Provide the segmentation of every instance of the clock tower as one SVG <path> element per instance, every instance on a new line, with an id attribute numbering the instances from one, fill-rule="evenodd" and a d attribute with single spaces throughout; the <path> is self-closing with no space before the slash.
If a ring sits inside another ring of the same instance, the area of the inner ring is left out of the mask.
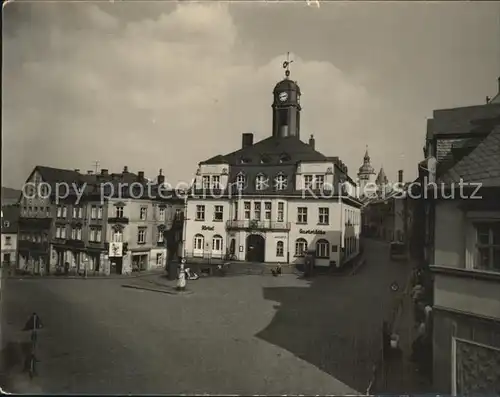
<path id="1" fill-rule="evenodd" d="M 301 109 L 300 102 L 301 91 L 297 83 L 291 80 L 289 68 L 291 61 L 288 60 L 283 63 L 283 68 L 285 68 L 285 79 L 277 83 L 273 91 L 273 98 L 274 98 L 272 106 L 273 112 L 273 137 L 282 137 L 295 136 L 300 139 L 300 113 Z"/>

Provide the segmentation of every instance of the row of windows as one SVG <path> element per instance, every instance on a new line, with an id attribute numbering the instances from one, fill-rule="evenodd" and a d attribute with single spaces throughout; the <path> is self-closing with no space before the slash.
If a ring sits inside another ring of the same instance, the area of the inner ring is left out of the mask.
<path id="1" fill-rule="evenodd" d="M 223 251 L 223 237 L 219 235 L 214 235 L 210 244 L 205 245 L 205 237 L 201 234 L 196 234 L 194 237 L 194 241 L 193 248 L 195 252 L 205 251 L 209 249 L 213 252 L 219 253 Z M 316 258 L 321 258 L 330 259 L 330 252 L 338 252 L 338 247 L 333 244 L 330 251 L 330 245 L 328 241 L 323 239 L 321 239 L 316 242 L 314 251 Z M 297 257 L 303 257 L 308 251 L 308 244 L 306 240 L 302 238 L 298 238 L 295 243 L 295 251 L 294 255 Z M 283 240 L 276 243 L 276 257 L 284 257 L 285 253 L 284 244 Z M 234 254 L 235 241 L 233 239 L 233 243 L 231 244 L 232 250 L 231 254 Z"/>
<path id="2" fill-rule="evenodd" d="M 325 183 L 325 175 L 303 175 L 303 185 L 304 189 L 310 189 L 323 190 Z M 208 176 L 210 175 L 204 175 L 202 181 L 202 185 L 203 189 L 220 189 L 224 186 L 221 185 L 220 176 L 216 175 Z M 255 186 L 256 190 L 265 190 L 269 188 L 270 184 L 270 178 L 261 172 L 255 179 Z M 288 179 L 286 175 L 280 172 L 274 179 L 274 190 L 285 190 L 288 186 Z M 242 190 L 246 188 L 248 182 L 244 173 L 240 172 L 236 177 L 235 183 L 238 190 Z"/>
<path id="3" fill-rule="evenodd" d="M 254 202 L 252 213 L 252 202 L 244 202 L 244 207 L 243 216 L 244 220 L 249 220 L 251 219 L 259 221 L 263 219 L 266 220 L 271 220 L 272 212 L 272 202 L 264 202 L 264 209 L 261 202 Z M 318 210 L 318 224 L 323 225 L 329 225 L 330 221 L 329 207 L 320 207 Z M 298 207 L 296 222 L 299 224 L 308 224 L 308 207 Z M 223 221 L 224 217 L 224 209 L 222 205 L 214 205 L 213 221 Z M 205 205 L 197 205 L 196 208 L 195 221 L 206 221 L 206 212 Z M 278 203 L 277 220 L 279 222 L 284 222 L 284 203 Z M 234 211 L 233 220 L 238 220 L 238 203 L 234 203 Z"/>
<path id="4" fill-rule="evenodd" d="M 47 236 L 44 234 L 23 233 L 20 233 L 19 236 L 19 240 L 35 242 L 38 243 L 47 242 L 48 240 Z"/>
<path id="5" fill-rule="evenodd" d="M 22 216 L 31 217 L 43 216 L 50 217 L 52 216 L 52 212 L 50 207 L 46 207 L 42 206 L 41 207 L 35 206 L 24 206 L 22 209 Z"/>
<path id="6" fill-rule="evenodd" d="M 360 212 L 349 209 L 345 209 L 345 223 L 349 225 L 358 225 L 360 224 L 361 216 Z"/>

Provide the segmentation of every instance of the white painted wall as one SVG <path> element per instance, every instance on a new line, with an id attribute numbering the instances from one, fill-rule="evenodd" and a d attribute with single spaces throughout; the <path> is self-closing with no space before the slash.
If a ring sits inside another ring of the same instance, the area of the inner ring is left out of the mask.
<path id="1" fill-rule="evenodd" d="M 459 267 L 465 267 L 465 254 L 466 222 L 465 213 L 458 206 L 459 203 L 451 200 L 436 201 L 435 218 L 434 249 L 434 265 L 440 266 Z"/>
<path id="2" fill-rule="evenodd" d="M 266 240 L 265 262 L 274 263 L 278 262 L 301 263 L 304 259 L 295 257 L 295 244 L 298 238 L 304 238 L 308 244 L 308 248 L 314 249 L 319 239 L 326 239 L 330 245 L 330 259 L 317 259 L 317 265 L 322 266 L 328 266 L 332 260 L 338 265 L 341 263 L 344 244 L 344 237 L 353 237 L 357 241 L 356 248 L 350 256 L 356 255 L 359 251 L 359 238 L 361 217 L 359 209 L 335 200 L 306 200 L 298 198 L 290 198 L 282 197 L 273 198 L 201 199 L 189 198 L 187 206 L 186 233 L 186 252 L 188 256 L 195 254 L 194 242 L 196 236 L 202 235 L 204 243 L 203 252 L 196 251 L 196 256 L 217 256 L 221 253 L 212 251 L 213 246 L 212 241 L 215 236 L 221 236 L 224 242 L 222 254 L 226 252 L 231 240 L 235 238 L 235 253 L 239 260 L 245 260 L 247 249 L 247 239 L 249 232 L 242 230 L 226 230 L 227 221 L 235 220 L 239 223 L 248 221 L 245 216 L 245 203 L 250 203 L 250 219 L 255 219 L 255 202 L 261 202 L 261 222 L 269 221 L 275 224 L 283 225 L 283 230 L 276 230 L 258 231 Z M 319 208 L 329 208 L 329 225 L 323 225 L 319 224 Z M 307 207 L 307 224 L 298 224 L 298 207 Z M 214 210 L 216 205 L 222 205 L 224 214 L 222 222 L 214 221 Z M 196 221 L 196 210 L 198 205 L 205 205 L 205 221 Z M 284 217 L 282 222 L 278 222 L 278 203 L 284 203 Z M 277 242 L 281 240 L 284 244 L 284 257 L 277 256 Z M 271 220 L 265 220 L 265 203 L 271 203 Z M 311 234 L 306 231 L 320 231 L 325 233 Z M 235 203 L 237 203 L 238 210 L 235 214 Z M 289 223 L 290 231 L 284 226 Z"/>

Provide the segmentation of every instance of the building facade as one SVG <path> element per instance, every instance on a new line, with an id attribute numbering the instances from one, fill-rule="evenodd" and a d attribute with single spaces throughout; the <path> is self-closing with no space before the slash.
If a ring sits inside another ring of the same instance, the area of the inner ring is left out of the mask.
<path id="1" fill-rule="evenodd" d="M 26 189 L 30 191 L 21 198 L 22 216 L 20 235 L 19 268 L 42 274 L 57 271 L 75 273 L 120 274 L 165 267 L 167 258 L 167 242 L 164 234 L 172 229 L 176 231 L 176 243 L 171 245 L 171 250 L 180 245 L 181 240 L 183 201 L 173 193 L 160 189 L 164 182 L 164 176 L 160 174 L 156 183 L 152 184 L 144 178 L 143 171 L 136 174 L 129 172 L 126 166 L 121 173 L 110 174 L 105 168 L 98 174 L 91 172 L 82 175 L 78 170 L 62 170 L 48 167 L 36 166 L 29 179 Z M 67 186 L 60 197 L 55 197 L 56 184 Z M 33 229 L 37 221 L 43 221 L 43 230 Z"/>
<path id="2" fill-rule="evenodd" d="M 2 206 L 1 233 L 1 264 L 3 269 L 14 267 L 17 255 L 17 250 L 18 246 L 17 241 L 19 210 L 19 208 L 15 205 Z"/>
<path id="3" fill-rule="evenodd" d="M 454 395 L 495 394 L 500 390 L 500 112 L 500 104 L 490 102 L 485 105 L 434 111 L 433 117 L 428 123 L 427 141 L 424 149 L 427 159 L 419 167 L 421 185 L 425 188 L 420 193 L 421 198 L 416 208 L 416 215 L 422 215 L 424 222 L 417 229 L 421 234 L 417 242 L 422 252 L 423 269 L 429 268 L 433 275 L 432 295 L 433 303 L 432 349 L 433 355 L 433 382 L 435 391 Z"/>
<path id="4" fill-rule="evenodd" d="M 347 174 L 347 167 L 336 157 L 328 157 L 315 150 L 315 140 L 312 135 L 307 144 L 300 140 L 301 93 L 298 84 L 287 77 L 275 86 L 273 94 L 272 136 L 255 143 L 251 133 L 242 134 L 242 148 L 226 155 L 219 155 L 200 163 L 187 203 L 185 244 L 187 257 L 208 259 L 229 259 L 256 262 L 301 264 L 307 252 L 313 253 L 316 265 L 337 267 L 359 253 L 360 208 L 361 204 L 355 197 L 349 195 L 344 185 L 349 184 L 353 191 L 356 185 Z"/>

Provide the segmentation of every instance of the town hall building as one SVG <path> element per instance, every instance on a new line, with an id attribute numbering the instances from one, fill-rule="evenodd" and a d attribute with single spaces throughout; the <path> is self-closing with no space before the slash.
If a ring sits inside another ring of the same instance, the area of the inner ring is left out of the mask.
<path id="1" fill-rule="evenodd" d="M 241 149 L 225 155 L 218 155 L 200 163 L 186 206 L 185 255 L 190 258 L 245 260 L 251 262 L 300 264 L 307 253 L 314 253 L 315 265 L 339 267 L 359 252 L 360 215 L 361 202 L 347 192 L 355 190 L 355 183 L 347 174 L 347 168 L 338 157 L 328 157 L 315 150 L 315 140 L 312 134 L 307 144 L 300 140 L 301 91 L 297 83 L 291 80 L 287 69 L 285 78 L 276 85 L 273 92 L 272 119 L 272 136 L 255 143 L 252 133 L 243 133 Z M 346 190 L 345 184 L 351 185 Z"/>

